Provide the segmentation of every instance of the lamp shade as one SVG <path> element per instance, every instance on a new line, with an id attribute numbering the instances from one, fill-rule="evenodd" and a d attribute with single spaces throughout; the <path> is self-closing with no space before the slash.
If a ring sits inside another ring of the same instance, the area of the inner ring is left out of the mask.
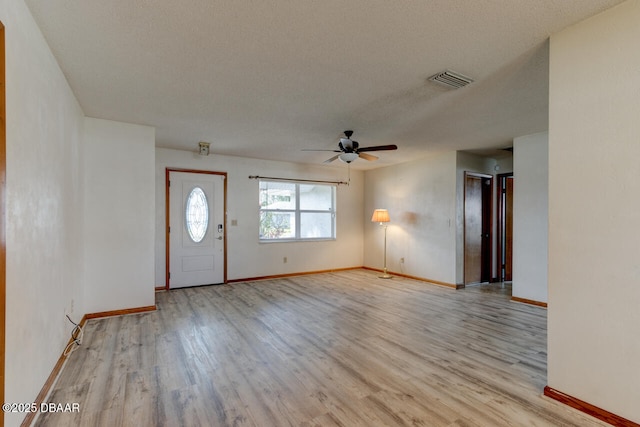
<path id="1" fill-rule="evenodd" d="M 371 219 L 372 222 L 377 222 L 381 223 L 390 221 L 389 213 L 388 213 L 387 209 L 375 209 L 373 213 L 373 215 Z"/>

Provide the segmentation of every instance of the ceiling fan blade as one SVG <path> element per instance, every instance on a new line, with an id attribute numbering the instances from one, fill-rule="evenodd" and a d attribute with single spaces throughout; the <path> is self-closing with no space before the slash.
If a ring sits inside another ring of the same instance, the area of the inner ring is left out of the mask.
<path id="1" fill-rule="evenodd" d="M 379 146 L 374 146 L 368 147 L 358 148 L 358 152 L 376 151 L 393 150 L 397 150 L 398 147 L 395 145 L 383 145 Z"/>
<path id="2" fill-rule="evenodd" d="M 359 157 L 369 161 L 374 161 L 378 159 L 380 159 L 376 156 L 365 153 L 359 153 Z"/>
<path id="3" fill-rule="evenodd" d="M 301 149 L 301 151 L 313 151 L 332 152 L 336 152 L 340 153 L 342 151 L 338 150 L 322 149 Z"/>
<path id="4" fill-rule="evenodd" d="M 331 158 L 324 161 L 323 163 L 330 163 L 339 158 L 340 155 L 336 155 Z"/>

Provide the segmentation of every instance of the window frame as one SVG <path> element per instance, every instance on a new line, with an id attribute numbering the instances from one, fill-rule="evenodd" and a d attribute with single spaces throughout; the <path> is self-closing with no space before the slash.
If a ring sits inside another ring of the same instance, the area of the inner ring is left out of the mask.
<path id="1" fill-rule="evenodd" d="M 293 242 L 327 241 L 336 240 L 337 198 L 337 185 L 333 184 L 309 182 L 305 182 L 289 180 L 258 179 L 258 186 L 259 207 L 258 218 L 258 237 L 260 243 Z M 279 184 L 283 182 L 294 185 L 295 192 L 294 196 L 295 200 L 295 206 L 290 209 L 273 209 L 263 208 L 260 202 L 260 195 L 262 183 L 268 183 Z M 294 237 L 272 238 L 263 238 L 261 235 L 261 225 L 263 212 L 268 212 L 293 214 L 295 224 Z M 329 187 L 331 190 L 331 207 L 329 210 L 309 209 L 301 209 L 300 186 L 314 186 Z M 330 215 L 331 221 L 331 236 L 325 237 L 301 237 L 301 232 L 302 224 L 301 220 L 302 214 L 315 213 Z"/>

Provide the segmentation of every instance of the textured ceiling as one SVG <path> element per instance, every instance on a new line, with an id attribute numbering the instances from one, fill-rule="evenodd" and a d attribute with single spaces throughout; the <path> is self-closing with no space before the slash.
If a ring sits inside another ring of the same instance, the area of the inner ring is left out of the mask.
<path id="1" fill-rule="evenodd" d="M 396 152 L 381 152 L 378 162 L 356 161 L 354 167 L 364 169 L 403 162 L 431 152 L 456 149 L 490 149 L 510 146 L 514 137 L 547 130 L 548 96 L 548 36 L 621 2 L 617 0 L 348 0 L 273 0 L 269 1 L 229 0 L 26 0 L 87 116 L 155 126 L 157 146 L 196 151 L 199 140 L 211 142 L 211 153 L 319 164 L 332 154 L 301 151 L 306 148 L 335 149 L 342 130 L 352 129 L 361 146 L 398 144 Z M 450 90 L 426 81 L 429 76 L 449 68 L 476 80 L 464 89 Z"/>

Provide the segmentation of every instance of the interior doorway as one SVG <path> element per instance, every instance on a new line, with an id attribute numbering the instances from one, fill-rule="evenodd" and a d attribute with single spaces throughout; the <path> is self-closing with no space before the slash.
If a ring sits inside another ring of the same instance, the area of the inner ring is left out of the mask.
<path id="1" fill-rule="evenodd" d="M 487 282 L 491 280 L 492 253 L 491 249 L 492 235 L 492 199 L 493 179 L 492 175 L 469 172 L 465 172 L 464 191 L 464 285 Z"/>
<path id="2" fill-rule="evenodd" d="M 498 279 L 503 282 L 506 281 L 512 281 L 513 273 L 513 205 L 514 180 L 513 173 L 506 173 L 497 176 L 498 184 L 498 202 L 497 206 L 498 220 L 497 230 L 498 234 L 497 243 L 497 263 Z"/>

